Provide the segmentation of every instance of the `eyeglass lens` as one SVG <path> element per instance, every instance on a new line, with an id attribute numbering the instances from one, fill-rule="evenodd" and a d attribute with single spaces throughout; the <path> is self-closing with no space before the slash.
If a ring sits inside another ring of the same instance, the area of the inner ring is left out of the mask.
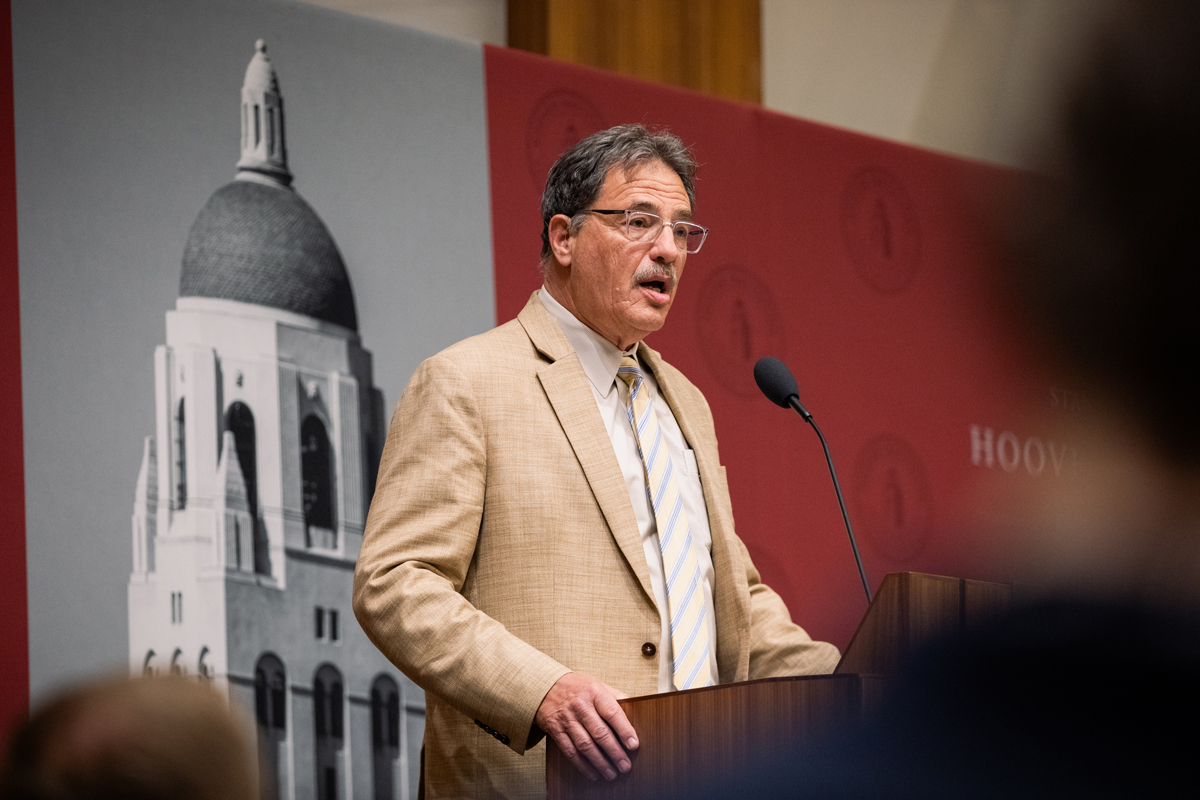
<path id="1" fill-rule="evenodd" d="M 643 242 L 657 237 L 666 221 L 656 215 L 645 212 L 627 211 L 624 228 L 627 236 L 634 241 Z M 673 236 L 677 249 L 689 253 L 696 253 L 704 242 L 706 231 L 700 225 L 684 222 L 676 222 L 671 224 Z"/>

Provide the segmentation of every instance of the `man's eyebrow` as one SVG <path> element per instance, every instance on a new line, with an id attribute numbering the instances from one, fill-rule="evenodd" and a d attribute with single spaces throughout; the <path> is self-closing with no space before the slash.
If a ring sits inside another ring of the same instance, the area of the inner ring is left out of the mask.
<path id="1" fill-rule="evenodd" d="M 662 216 L 662 212 L 659 206 L 648 201 L 641 201 L 630 204 L 627 208 L 630 210 L 647 212 Z M 691 210 L 687 208 L 681 209 L 672 216 L 672 221 L 690 221 L 693 215 Z"/>

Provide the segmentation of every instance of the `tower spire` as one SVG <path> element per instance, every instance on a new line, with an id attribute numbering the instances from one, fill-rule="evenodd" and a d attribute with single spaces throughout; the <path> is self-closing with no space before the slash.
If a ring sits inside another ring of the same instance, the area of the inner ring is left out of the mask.
<path id="1" fill-rule="evenodd" d="M 283 104 L 275 71 L 266 53 L 266 43 L 260 38 L 255 45 L 256 50 L 247 68 L 242 89 L 241 116 L 241 157 L 237 164 L 239 180 L 246 180 L 286 187 L 291 185 L 293 177 L 288 168 L 285 142 Z"/>

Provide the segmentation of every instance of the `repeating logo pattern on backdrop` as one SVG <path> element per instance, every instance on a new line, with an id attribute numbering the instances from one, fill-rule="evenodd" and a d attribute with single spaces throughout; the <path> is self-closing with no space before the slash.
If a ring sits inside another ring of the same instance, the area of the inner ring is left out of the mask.
<path id="1" fill-rule="evenodd" d="M 900 180 L 890 171 L 878 166 L 867 166 L 854 173 L 847 182 L 843 193 L 840 213 L 843 241 L 852 264 L 862 279 L 875 290 L 884 294 L 899 294 L 910 286 L 919 268 L 921 243 L 919 220 L 914 205 Z"/>
<path id="2" fill-rule="evenodd" d="M 710 273 L 699 288 L 699 308 L 695 320 L 696 331 L 707 366 L 722 387 L 741 397 L 757 397 L 760 393 L 753 379 L 753 368 L 758 359 L 768 355 L 784 358 L 786 354 L 786 338 L 782 317 L 769 286 L 753 272 L 736 265 L 725 265 Z"/>
<path id="3" fill-rule="evenodd" d="M 924 464 L 920 457 L 908 443 L 895 435 L 882 434 L 872 437 L 860 452 L 856 461 L 853 485 L 854 520 L 864 540 L 886 557 L 897 563 L 904 563 L 920 555 L 926 546 L 934 518 L 933 495 Z"/>
<path id="4" fill-rule="evenodd" d="M 565 89 L 555 89 L 545 94 L 537 101 L 529 115 L 526 131 L 526 152 L 530 173 L 539 197 L 544 189 L 548 172 L 560 155 L 583 138 L 607 127 L 603 116 L 590 101 L 575 92 Z"/>

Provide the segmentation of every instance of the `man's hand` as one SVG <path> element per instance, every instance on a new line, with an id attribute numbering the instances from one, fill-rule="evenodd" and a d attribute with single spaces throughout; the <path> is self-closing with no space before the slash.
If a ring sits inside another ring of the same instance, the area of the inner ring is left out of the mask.
<path id="1" fill-rule="evenodd" d="M 626 751 L 638 748 L 636 733 L 616 700 L 626 695 L 596 679 L 579 673 L 568 673 L 557 681 L 544 698 L 535 715 L 536 724 L 552 739 L 566 757 L 591 780 L 597 780 L 601 773 L 607 780 L 615 780 L 618 771 L 628 773 L 632 765 Z"/>

